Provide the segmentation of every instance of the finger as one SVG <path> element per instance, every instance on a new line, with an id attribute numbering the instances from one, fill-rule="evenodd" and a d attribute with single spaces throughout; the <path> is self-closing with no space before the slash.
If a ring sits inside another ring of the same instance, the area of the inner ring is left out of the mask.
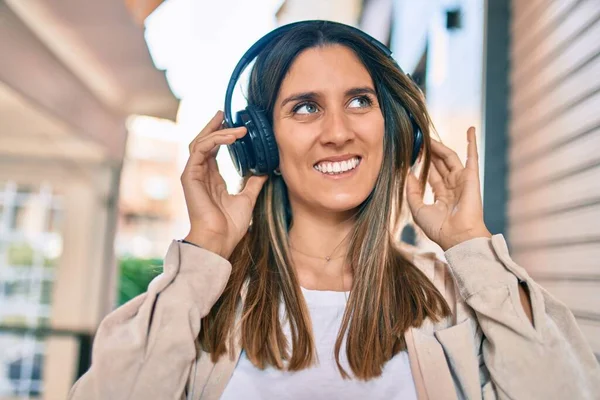
<path id="1" fill-rule="evenodd" d="M 264 184 L 268 179 L 268 175 L 264 175 L 258 176 L 257 175 L 249 177 L 244 188 L 239 195 L 246 196 L 251 202 L 253 208 L 258 196 Z"/>
<path id="2" fill-rule="evenodd" d="M 194 145 L 198 139 L 204 136 L 217 130 L 222 126 L 223 118 L 223 113 L 219 109 L 216 113 L 207 124 L 201 131 L 190 143 L 188 147 L 190 152 L 192 154 Z"/>
<path id="3" fill-rule="evenodd" d="M 419 181 L 413 173 L 409 173 L 407 177 L 407 191 L 406 189 L 407 197 L 407 201 L 410 209 L 415 219 L 419 210 L 424 206 L 423 197 L 423 191 Z"/>
<path id="4" fill-rule="evenodd" d="M 220 174 L 219 166 L 215 157 L 212 157 L 207 160 L 207 164 L 211 172 L 216 172 Z"/>
<path id="5" fill-rule="evenodd" d="M 226 187 L 226 183 L 223 177 L 220 173 L 219 167 L 215 157 L 210 157 L 207 161 L 210 183 L 211 181 L 211 186 L 215 189 L 222 187 Z"/>
<path id="6" fill-rule="evenodd" d="M 455 170 L 459 170 L 463 168 L 463 165 L 455 151 L 454 151 L 443 144 L 435 140 L 431 140 L 431 145 L 432 155 L 437 156 L 442 159 L 444 163 L 450 172 L 452 172 Z"/>
<path id="7" fill-rule="evenodd" d="M 476 131 L 474 127 L 470 127 L 467 132 L 467 142 L 468 140 L 467 153 L 466 168 L 474 171 L 479 173 L 479 161 L 476 136 Z"/>
<path id="8" fill-rule="evenodd" d="M 245 136 L 247 132 L 247 130 L 245 126 L 241 126 L 241 127 L 232 128 L 228 128 L 214 132 L 210 135 L 231 135 L 235 136 L 237 140 Z M 213 149 L 210 154 L 212 157 L 216 157 L 216 156 L 219 149 L 218 147 L 214 149 Z M 208 138 L 210 136 L 207 136 L 207 137 L 199 139 L 198 143 L 199 142 Z"/>
<path id="9" fill-rule="evenodd" d="M 212 137 L 217 136 L 227 136 L 232 135 L 238 139 L 242 137 L 246 134 L 246 129 L 245 125 L 240 127 L 223 129 L 224 130 L 218 130 L 207 135 L 199 138 L 192 144 L 191 151 L 194 152 L 201 146 L 203 142 L 208 140 L 212 140 Z"/>
<path id="10" fill-rule="evenodd" d="M 444 178 L 440 174 L 435 164 L 432 164 L 429 172 L 428 181 L 432 188 L 434 195 L 438 196 L 447 194 L 448 190 Z"/>
<path id="11" fill-rule="evenodd" d="M 232 135 L 213 135 L 206 138 L 195 145 L 194 150 L 190 156 L 190 160 L 189 160 L 192 165 L 198 165 L 204 163 L 207 159 L 214 158 L 214 155 L 211 155 L 212 151 L 218 147 L 218 146 L 231 144 L 237 140 L 236 136 Z"/>
<path id="12" fill-rule="evenodd" d="M 221 136 L 221 137 L 234 136 L 236 140 L 242 138 L 246 133 L 246 127 L 242 126 L 243 127 L 230 128 L 222 130 L 216 131 L 204 137 L 198 139 L 193 146 L 193 152 L 204 148 L 204 144 L 203 143 L 212 141 L 214 137 Z M 211 154 L 214 157 L 218 148 L 213 148 Z"/>
<path id="13" fill-rule="evenodd" d="M 447 178 L 450 173 L 450 171 L 444 162 L 442 158 L 435 154 L 432 154 L 431 160 L 433 164 L 436 168 L 438 172 L 444 179 Z"/>

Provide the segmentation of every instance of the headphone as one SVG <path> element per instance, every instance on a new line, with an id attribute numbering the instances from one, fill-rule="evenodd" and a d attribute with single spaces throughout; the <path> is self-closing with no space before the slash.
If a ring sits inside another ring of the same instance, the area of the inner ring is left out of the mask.
<path id="1" fill-rule="evenodd" d="M 232 120 L 231 104 L 233 92 L 241 74 L 261 51 L 275 38 L 299 25 L 318 24 L 322 26 L 328 24 L 342 27 L 360 36 L 377 48 L 393 62 L 401 73 L 405 74 L 393 58 L 391 50 L 381 42 L 362 31 L 351 26 L 331 21 L 311 20 L 292 23 L 282 26 L 270 32 L 261 38 L 247 50 L 238 63 L 233 71 L 226 90 L 224 110 L 224 121 L 226 126 L 230 128 L 244 126 L 248 129 L 246 135 L 232 144 L 227 146 L 234 165 L 239 174 L 243 177 L 249 174 L 263 175 L 272 173 L 279 166 L 279 154 L 273 131 L 268 119 L 263 111 L 250 104 L 244 109 L 236 113 L 236 121 Z M 407 110 L 412 126 L 414 139 L 411 160 L 411 166 L 415 163 L 419 155 L 423 141 L 423 134 L 411 113 Z M 412 80 L 411 75 L 406 75 Z"/>

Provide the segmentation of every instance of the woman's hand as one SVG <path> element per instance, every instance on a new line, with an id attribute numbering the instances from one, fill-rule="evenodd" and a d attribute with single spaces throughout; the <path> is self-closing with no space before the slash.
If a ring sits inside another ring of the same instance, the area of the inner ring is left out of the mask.
<path id="1" fill-rule="evenodd" d="M 466 167 L 464 167 L 456 153 L 441 143 L 434 140 L 431 141 L 432 157 L 432 163 L 428 180 L 433 189 L 434 199 L 434 204 L 423 204 L 423 194 L 418 181 L 414 174 L 410 173 L 407 182 L 407 200 L 415 221 L 428 237 L 442 247 L 444 251 L 458 244 L 470 239 L 480 237 L 492 237 L 484 223 L 479 174 L 478 156 L 475 132 L 475 128 L 471 127 L 467 132 L 468 145 Z"/>
<path id="2" fill-rule="evenodd" d="M 243 191 L 236 195 L 232 195 L 227 192 L 226 184 L 219 172 L 216 160 L 216 155 L 220 145 L 229 145 L 246 134 L 246 127 L 222 129 L 223 113 L 219 111 L 193 141 L 189 145 L 190 156 L 181 177 L 191 228 L 185 239 L 204 248 L 228 258 L 248 229 L 255 203 L 267 176 L 254 176 L 250 177 Z"/>

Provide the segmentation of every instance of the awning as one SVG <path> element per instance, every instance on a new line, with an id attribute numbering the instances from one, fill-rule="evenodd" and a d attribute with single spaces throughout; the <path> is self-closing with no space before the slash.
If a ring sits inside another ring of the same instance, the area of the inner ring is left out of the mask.
<path id="1" fill-rule="evenodd" d="M 32 143 L 44 138 L 61 142 L 63 150 L 83 146 L 81 154 L 89 153 L 115 160 L 122 160 L 126 136 L 125 121 L 130 114 L 140 114 L 175 120 L 179 103 L 168 86 L 164 72 L 155 69 L 144 38 L 144 28 L 133 17 L 122 0 L 89 1 L 73 0 L 0 0 L 0 153 L 31 149 Z M 11 112 L 16 107 L 20 112 Z"/>

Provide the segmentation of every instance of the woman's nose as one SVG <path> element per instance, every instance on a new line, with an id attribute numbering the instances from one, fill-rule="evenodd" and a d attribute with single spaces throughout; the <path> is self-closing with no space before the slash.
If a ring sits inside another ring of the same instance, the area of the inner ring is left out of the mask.
<path id="1" fill-rule="evenodd" d="M 344 144 L 353 139 L 354 135 L 348 116 L 346 116 L 344 112 L 338 111 L 327 113 L 325 117 L 320 138 L 322 144 L 327 145 L 327 144 L 339 146 Z"/>

